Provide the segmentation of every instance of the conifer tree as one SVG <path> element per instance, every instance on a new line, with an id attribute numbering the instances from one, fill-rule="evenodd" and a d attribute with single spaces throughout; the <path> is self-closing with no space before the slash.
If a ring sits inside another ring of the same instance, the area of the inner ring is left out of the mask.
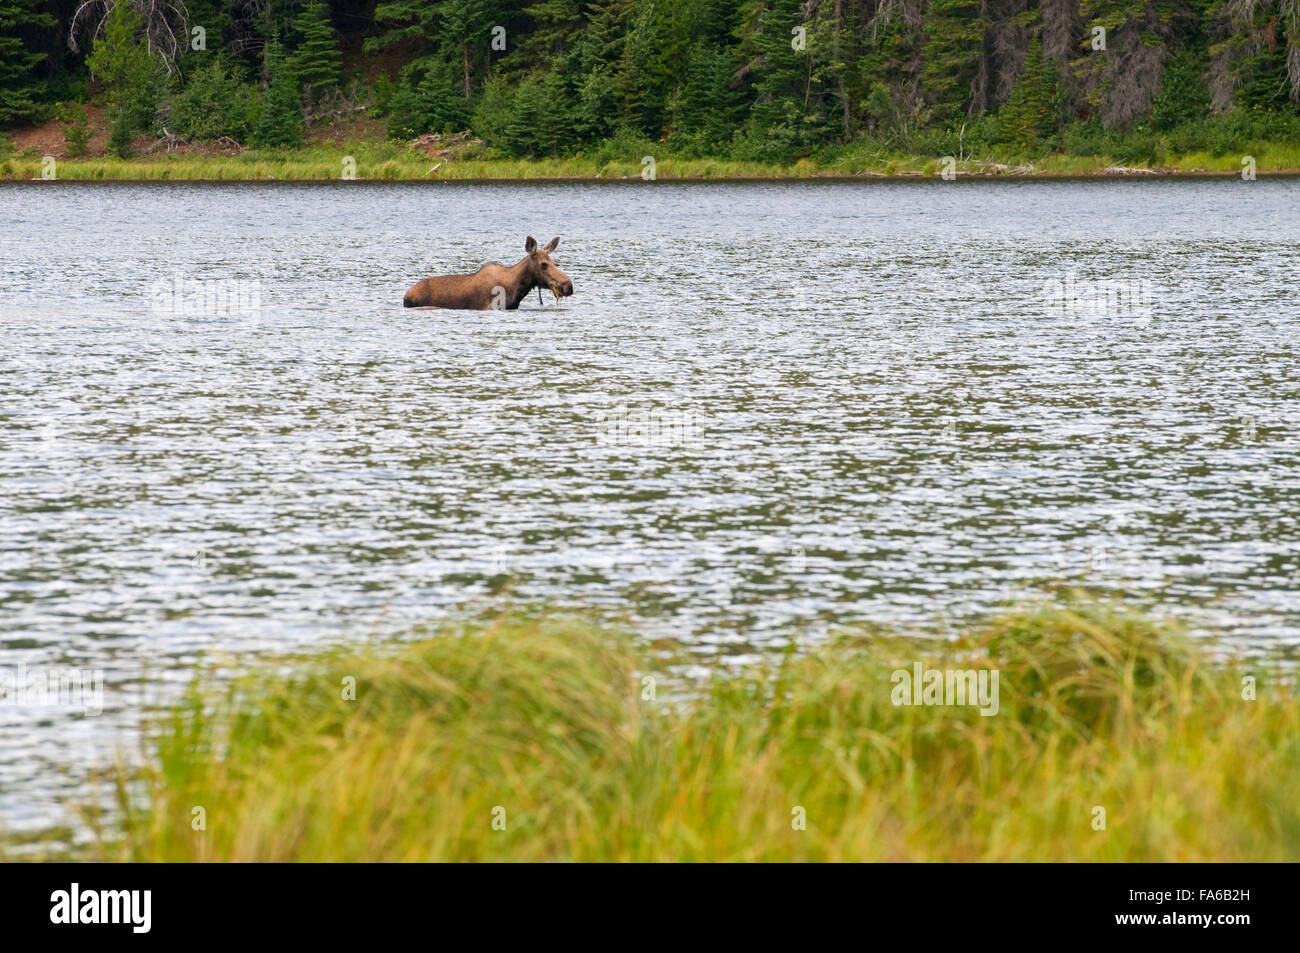
<path id="1" fill-rule="evenodd" d="M 252 144 L 259 148 L 296 146 L 301 143 L 303 122 L 297 80 L 287 60 L 283 47 L 278 38 L 273 38 L 266 47 L 264 55 L 266 84 L 262 94 L 258 121 L 252 135 Z"/>
<path id="2" fill-rule="evenodd" d="M 233 28 L 232 4 L 220 2 L 220 0 L 185 0 L 188 17 L 187 25 L 191 30 L 195 27 L 203 27 L 206 50 L 193 52 L 203 54 L 220 52 Z"/>
<path id="3" fill-rule="evenodd" d="M 985 28 L 979 0 L 933 0 L 927 11 L 921 55 L 922 65 L 920 77 L 935 121 L 950 121 L 966 114 L 970 105 L 972 83 L 976 80 L 978 66 L 983 50 Z"/>
<path id="4" fill-rule="evenodd" d="M 0 0 L 0 126 L 32 116 L 43 99 L 83 99 L 76 46 L 116 6 L 142 15 L 130 46 L 143 44 L 168 68 L 171 105 L 189 104 L 193 130 L 244 128 L 268 141 L 298 138 L 298 118 L 272 74 L 295 73 L 295 98 L 308 86 L 315 97 L 341 83 L 342 49 L 363 49 L 363 68 L 394 137 L 471 127 L 492 147 L 511 154 L 628 154 L 653 141 L 689 155 L 791 161 L 864 136 L 881 147 L 915 153 L 953 149 L 962 123 L 965 146 L 979 150 L 1001 141 L 1036 150 L 1059 141 L 1092 150 L 1129 135 L 1167 142 L 1179 150 L 1293 139 L 1300 110 L 1300 0 L 740 0 L 238 0 L 59 0 L 49 3 L 57 28 L 46 30 L 39 0 Z M 149 81 L 123 100 L 115 148 L 153 120 Z M 132 86 L 104 73 L 115 58 L 95 59 L 110 103 Z M 185 29 L 205 26 L 208 51 L 191 51 Z M 285 60 L 269 70 L 266 49 L 278 36 Z M 261 70 L 266 88 L 255 98 L 244 78 Z M 224 56 L 229 72 L 209 68 L 212 56 Z M 33 71 L 50 84 L 38 90 Z"/>
<path id="5" fill-rule="evenodd" d="M 300 38 L 290 64 L 299 83 L 306 87 L 310 87 L 313 97 L 317 97 L 323 92 L 339 86 L 342 57 L 339 49 L 337 33 L 330 19 L 328 5 L 320 0 L 314 0 L 304 7 L 294 21 L 294 28 Z"/>
<path id="6" fill-rule="evenodd" d="M 135 135 L 153 123 L 164 80 L 164 69 L 158 59 L 150 53 L 142 36 L 143 21 L 133 5 L 124 0 L 115 4 L 105 22 L 104 34 L 96 42 L 86 62 L 89 70 L 104 83 L 111 116 L 110 123 L 109 149 L 119 155 L 126 155 Z"/>
<path id="7" fill-rule="evenodd" d="M 742 53 L 752 66 L 749 75 L 753 102 L 748 124 L 749 138 L 756 155 L 762 158 L 786 158 L 828 135 L 828 106 L 824 81 L 831 51 L 818 22 L 805 16 L 806 5 L 797 0 L 754 0 L 745 11 L 747 41 L 741 45 Z"/>
<path id="8" fill-rule="evenodd" d="M 0 127 L 36 118 L 40 111 L 38 97 L 39 85 L 32 73 L 33 67 L 47 58 L 46 52 L 29 48 L 21 33 L 36 28 L 52 27 L 57 23 L 51 15 L 37 10 L 38 0 L 0 0 Z"/>
<path id="9" fill-rule="evenodd" d="M 1060 99 L 1059 86 L 1053 66 L 1044 59 L 1041 38 L 1035 37 L 1030 43 L 1023 72 L 1014 84 L 1009 100 L 1000 112 L 1005 139 L 1023 148 L 1033 148 L 1056 130 Z"/>

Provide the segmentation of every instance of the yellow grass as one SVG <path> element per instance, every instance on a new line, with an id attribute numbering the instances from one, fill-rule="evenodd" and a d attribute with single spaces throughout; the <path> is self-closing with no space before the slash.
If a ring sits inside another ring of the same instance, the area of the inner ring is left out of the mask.
<path id="1" fill-rule="evenodd" d="M 954 641 L 858 633 L 740 668 L 717 667 L 704 683 L 680 675 L 680 650 L 644 649 L 632 634 L 571 615 L 513 616 L 485 626 L 448 627 L 396 645 L 340 651 L 300 661 L 288 675 L 264 669 L 222 690 L 206 676 L 152 734 L 145 773 L 115 771 L 121 817 L 90 817 L 101 833 L 83 856 L 113 860 L 387 860 L 612 860 L 1291 861 L 1300 859 L 1300 712 L 1294 690 L 1267 664 L 1213 661 L 1208 650 L 1165 625 L 1088 602 L 1023 611 L 976 628 Z M 988 717 L 972 706 L 895 705 L 892 672 L 924 667 L 999 671 L 999 711 Z M 1244 698 L 1246 676 L 1256 678 L 1256 699 Z"/>
<path id="2" fill-rule="evenodd" d="M 590 157 L 519 159 L 439 159 L 393 143 L 363 142 L 343 146 L 315 145 L 287 151 L 262 152 L 250 151 L 234 156 L 181 154 L 146 156 L 129 159 L 98 157 L 57 160 L 51 172 L 56 180 L 340 181 L 344 173 L 346 157 L 355 160 L 355 179 L 416 181 L 593 179 L 641 181 L 644 175 L 640 156 L 601 163 Z M 888 154 L 867 151 L 819 161 L 807 157 L 792 164 L 658 157 L 654 170 L 655 180 L 795 179 L 834 176 L 936 176 L 943 170 L 935 156 Z M 1093 176 L 1109 174 L 1126 163 L 1099 156 L 1052 155 L 1015 162 L 962 158 L 954 164 L 958 176 Z M 1170 159 L 1157 169 L 1164 174 L 1208 173 L 1230 175 L 1241 173 L 1241 157 L 1196 153 Z M 1257 175 L 1281 174 L 1300 170 L 1300 148 L 1287 144 L 1262 144 L 1255 158 Z M 31 152 L 0 158 L 0 180 L 38 180 L 48 176 L 44 158 Z"/>

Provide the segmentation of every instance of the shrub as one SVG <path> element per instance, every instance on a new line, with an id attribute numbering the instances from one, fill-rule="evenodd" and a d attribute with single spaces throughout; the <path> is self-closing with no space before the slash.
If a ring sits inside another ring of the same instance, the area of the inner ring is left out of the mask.
<path id="1" fill-rule="evenodd" d="M 399 85 L 389 98 L 387 132 L 392 139 L 409 139 L 426 132 L 448 132 L 464 130 L 470 123 L 469 103 L 457 89 L 451 65 L 435 57 L 427 57 L 413 62 L 403 69 Z"/>
<path id="2" fill-rule="evenodd" d="M 91 134 L 84 109 L 79 104 L 69 103 L 58 103 L 58 116 L 63 125 L 67 156 L 74 158 L 84 156 L 87 152 Z"/>
<path id="3" fill-rule="evenodd" d="M 397 88 L 396 84 L 390 77 L 383 75 L 374 82 L 372 91 L 373 105 L 370 113 L 373 117 L 382 118 L 388 114 L 390 101 Z"/>
<path id="4" fill-rule="evenodd" d="M 1072 124 L 1063 131 L 1064 151 L 1072 155 L 1083 156 L 1104 156 L 1112 154 L 1115 136 L 1111 131 L 1104 128 L 1098 118 L 1093 117 Z"/>
<path id="5" fill-rule="evenodd" d="M 172 97 L 170 103 L 170 119 L 179 134 L 196 141 L 210 141 L 226 135 L 240 142 L 246 141 L 251 129 L 250 120 L 254 93 L 242 80 L 237 71 L 221 58 L 217 58 L 193 72 L 183 88 Z"/>

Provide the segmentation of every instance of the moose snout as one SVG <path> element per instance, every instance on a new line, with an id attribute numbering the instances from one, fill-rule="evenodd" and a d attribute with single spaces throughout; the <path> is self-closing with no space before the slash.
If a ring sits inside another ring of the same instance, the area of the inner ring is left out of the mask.
<path id="1" fill-rule="evenodd" d="M 573 293 L 573 282 L 567 278 L 558 284 L 559 290 L 562 296 L 571 296 Z"/>

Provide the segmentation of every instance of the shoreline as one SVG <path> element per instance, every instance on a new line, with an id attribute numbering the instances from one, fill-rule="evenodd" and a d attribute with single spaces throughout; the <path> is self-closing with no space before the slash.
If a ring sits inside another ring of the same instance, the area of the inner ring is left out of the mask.
<path id="1" fill-rule="evenodd" d="M 660 157 L 646 176 L 642 164 L 650 158 L 603 160 L 598 156 L 522 160 L 433 156 L 394 143 L 363 141 L 278 152 L 244 151 L 231 156 L 185 152 L 123 159 L 105 156 L 64 157 L 27 150 L 0 158 L 0 183 L 62 181 L 167 182 L 375 182 L 434 183 L 463 182 L 495 184 L 532 182 L 621 184 L 694 183 L 989 181 L 1105 181 L 1139 179 L 1242 179 L 1244 167 L 1240 158 L 1199 153 L 1173 158 L 1157 166 L 1125 165 L 1105 156 L 1048 155 L 1032 161 L 1001 162 L 967 159 L 944 166 L 938 158 L 914 155 L 849 157 L 822 163 L 808 158 L 786 165 L 731 160 Z M 1261 155 L 1252 174 L 1256 178 L 1300 178 L 1300 166 L 1284 153 L 1274 165 Z"/>
<path id="2" fill-rule="evenodd" d="M 0 178 L 0 186 L 40 184 L 106 184 L 315 185 L 345 183 L 415 185 L 509 185 L 547 184 L 623 185 L 688 184 L 710 185 L 787 183 L 804 184 L 920 183 L 944 181 L 940 176 L 916 172 L 847 174 L 834 173 L 715 176 L 660 176 L 653 180 L 644 180 L 637 176 L 608 177 L 571 175 L 483 176 L 473 175 L 436 179 L 406 177 L 358 176 L 351 178 L 315 176 L 295 177 L 261 176 L 233 177 L 175 177 L 167 175 L 129 176 L 76 176 Z M 1121 172 L 1071 173 L 958 173 L 948 184 L 955 182 L 1106 182 L 1139 180 L 1216 181 L 1239 179 L 1239 173 L 1207 170 L 1191 171 L 1163 170 L 1141 173 Z M 1282 180 L 1300 178 L 1300 168 L 1256 173 L 1256 179 Z"/>

